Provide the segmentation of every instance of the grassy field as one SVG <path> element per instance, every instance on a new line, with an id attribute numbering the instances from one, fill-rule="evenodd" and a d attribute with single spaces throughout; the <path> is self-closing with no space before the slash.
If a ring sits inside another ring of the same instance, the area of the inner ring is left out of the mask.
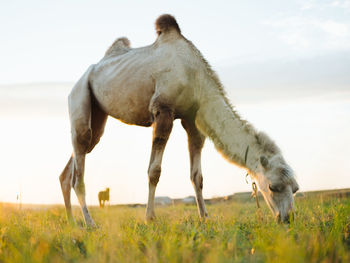
<path id="1" fill-rule="evenodd" d="M 199 222 L 195 206 L 180 205 L 156 208 L 157 216 L 156 222 L 145 224 L 144 219 L 144 208 L 140 207 L 135 208 L 119 206 L 102 209 L 91 208 L 92 215 L 100 228 L 93 230 L 87 230 L 82 225 L 82 218 L 78 208 L 74 210 L 78 222 L 77 226 L 67 225 L 63 206 L 35 209 L 19 209 L 14 206 L 0 205 L 0 262 L 350 262 L 350 198 L 317 194 L 296 198 L 296 220 L 289 226 L 276 224 L 265 205 L 257 212 L 254 201 L 244 202 L 229 201 L 208 205 L 209 219 L 205 222 Z"/>

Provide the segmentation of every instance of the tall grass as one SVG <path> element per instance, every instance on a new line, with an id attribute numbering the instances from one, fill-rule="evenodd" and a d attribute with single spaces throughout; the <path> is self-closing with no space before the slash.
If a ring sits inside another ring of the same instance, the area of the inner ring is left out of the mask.
<path id="1" fill-rule="evenodd" d="M 296 212 L 296 220 L 288 226 L 276 224 L 265 205 L 258 211 L 253 202 L 242 203 L 230 201 L 207 206 L 211 217 L 205 222 L 201 222 L 198 217 L 196 207 L 181 205 L 157 208 L 157 219 L 151 223 L 144 223 L 144 208 L 119 207 L 91 208 L 92 215 L 100 228 L 91 231 L 84 227 L 79 209 L 74 210 L 77 221 L 77 227 L 67 224 L 63 207 L 54 207 L 38 210 L 20 210 L 15 207 L 0 205 L 0 262 L 196 262 L 350 262 L 350 198 L 327 197 L 317 196 L 297 199 Z"/>

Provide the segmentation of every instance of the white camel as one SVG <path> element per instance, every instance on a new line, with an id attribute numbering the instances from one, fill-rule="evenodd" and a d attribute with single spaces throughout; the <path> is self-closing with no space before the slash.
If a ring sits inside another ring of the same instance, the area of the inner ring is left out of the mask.
<path id="1" fill-rule="evenodd" d="M 294 210 L 293 194 L 299 189 L 292 170 L 283 158 L 280 150 L 266 134 L 257 131 L 247 122 L 241 119 L 231 105 L 217 76 L 195 46 L 183 36 L 175 19 L 170 15 L 162 15 L 156 21 L 157 40 L 152 44 L 141 48 L 131 48 L 128 39 L 124 38 L 117 39 L 98 63 L 91 66 L 73 88 L 69 96 L 69 110 L 73 150 L 73 154 L 62 173 L 60 178 L 68 219 L 74 221 L 72 213 L 70 195 L 72 187 L 76 192 L 87 226 L 96 226 L 90 215 L 86 204 L 84 178 L 85 155 L 92 151 L 102 135 L 108 115 L 128 124 L 153 127 L 152 149 L 148 171 L 149 189 L 146 220 L 154 219 L 154 199 L 156 187 L 161 173 L 162 156 L 175 119 L 180 119 L 188 137 L 190 160 L 190 177 L 194 187 L 199 214 L 203 218 L 208 216 L 202 194 L 203 183 L 201 165 L 201 152 L 206 136 L 211 139 L 220 153 L 229 161 L 246 169 L 258 186 L 272 212 L 279 220 L 286 221 Z"/>

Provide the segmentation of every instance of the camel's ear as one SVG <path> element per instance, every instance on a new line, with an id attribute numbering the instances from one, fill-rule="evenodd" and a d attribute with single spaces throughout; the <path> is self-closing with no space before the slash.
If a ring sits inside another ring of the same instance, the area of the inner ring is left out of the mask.
<path id="1" fill-rule="evenodd" d="M 260 159 L 261 164 L 264 168 L 268 168 L 267 167 L 269 163 L 268 159 L 264 156 L 261 156 Z"/>

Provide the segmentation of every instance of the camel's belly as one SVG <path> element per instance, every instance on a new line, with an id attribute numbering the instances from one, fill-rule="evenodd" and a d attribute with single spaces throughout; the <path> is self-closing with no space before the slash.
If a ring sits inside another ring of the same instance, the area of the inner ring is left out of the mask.
<path id="1" fill-rule="evenodd" d="M 144 81 L 137 81 L 127 78 L 113 74 L 113 78 L 109 77 L 105 77 L 101 79 L 97 78 L 92 83 L 92 90 L 95 97 L 101 107 L 107 114 L 128 124 L 131 124 L 143 126 L 150 126 L 152 123 L 152 116 L 149 110 L 149 104 L 154 92 L 154 86 L 151 80 L 144 79 Z"/>

